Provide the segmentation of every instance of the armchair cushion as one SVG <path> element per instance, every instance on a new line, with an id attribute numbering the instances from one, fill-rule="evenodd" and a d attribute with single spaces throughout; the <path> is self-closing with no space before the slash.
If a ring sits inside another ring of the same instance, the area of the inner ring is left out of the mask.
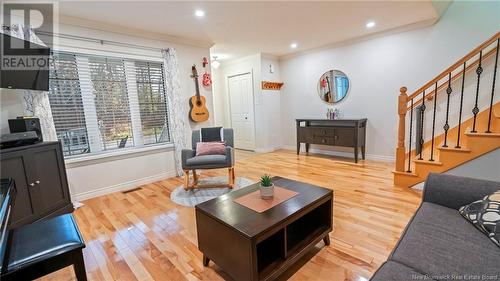
<path id="1" fill-rule="evenodd" d="M 196 130 L 192 132 L 192 149 L 183 149 L 181 154 L 182 166 L 183 170 L 207 169 L 230 168 L 234 166 L 235 162 L 234 151 L 233 146 L 234 142 L 233 133 L 233 129 L 229 128 L 223 128 L 223 137 L 226 144 L 225 151 L 225 155 L 196 155 L 197 145 L 200 141 L 200 130 Z"/>
<path id="2" fill-rule="evenodd" d="M 221 142 L 218 141 L 214 142 L 201 142 L 197 143 L 196 150 L 196 156 L 209 155 L 226 155 L 226 146 L 225 142 Z"/>
<path id="3" fill-rule="evenodd" d="M 207 142 L 222 141 L 224 140 L 223 131 L 222 127 L 213 127 L 209 128 L 201 128 L 200 131 L 200 141 L 203 142 Z"/>
<path id="4" fill-rule="evenodd" d="M 222 165 L 226 163 L 226 156 L 224 155 L 202 155 L 200 156 L 196 156 L 186 160 L 189 167 L 190 166 L 211 165 L 218 165 L 216 164 Z"/>
<path id="5" fill-rule="evenodd" d="M 223 135 L 222 140 L 226 142 L 226 145 L 230 147 L 234 147 L 234 138 L 233 129 L 231 128 L 222 128 Z M 200 139 L 201 135 L 200 130 L 194 130 L 191 137 L 192 143 L 192 149 L 196 151 L 196 144 L 202 140 Z"/>
<path id="6" fill-rule="evenodd" d="M 195 151 L 193 150 L 186 149 L 182 151 L 182 163 L 183 169 L 191 170 L 192 169 L 207 169 L 228 168 L 234 166 L 234 150 L 230 147 L 226 147 L 226 155 L 207 155 L 195 156 Z"/>

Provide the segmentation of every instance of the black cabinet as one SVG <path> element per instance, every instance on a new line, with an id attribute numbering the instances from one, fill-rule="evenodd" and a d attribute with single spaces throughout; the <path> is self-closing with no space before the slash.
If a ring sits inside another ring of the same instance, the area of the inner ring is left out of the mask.
<path id="1" fill-rule="evenodd" d="M 37 144 L 1 150 L 0 156 L 1 160 L 1 178 L 13 178 L 16 184 L 17 194 L 13 207 L 11 223 L 11 228 L 13 228 L 45 218 L 73 211 L 73 206 L 71 202 L 63 156 L 61 146 L 59 142 L 45 142 Z"/>
<path id="2" fill-rule="evenodd" d="M 354 148 L 354 154 L 355 162 L 358 162 L 358 151 L 361 149 L 363 159 L 365 159 L 366 127 L 367 119 L 337 119 L 333 120 L 325 119 L 296 119 L 297 137 L 297 155 L 300 151 L 300 143 L 306 143 L 306 152 L 308 152 L 310 144 L 350 147 Z"/>

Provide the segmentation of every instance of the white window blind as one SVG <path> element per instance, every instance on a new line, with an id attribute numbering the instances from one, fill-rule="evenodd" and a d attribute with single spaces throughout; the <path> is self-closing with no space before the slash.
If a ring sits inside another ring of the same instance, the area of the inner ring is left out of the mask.
<path id="1" fill-rule="evenodd" d="M 164 74 L 162 63 L 144 62 L 135 61 L 136 78 L 138 97 L 142 129 L 142 133 L 145 144 L 163 142 L 169 139 L 168 127 L 167 108 L 163 74 Z"/>
<path id="2" fill-rule="evenodd" d="M 126 84 L 125 69 L 123 60 L 119 59 L 102 57 L 89 57 L 89 61 L 90 75 L 98 122 L 98 128 L 101 135 L 103 149 L 106 150 L 129 146 L 133 146 L 132 126 Z"/>
<path id="3" fill-rule="evenodd" d="M 53 54 L 52 64 L 50 74 L 49 99 L 57 136 L 62 144 L 64 155 L 77 155 L 89 152 L 89 146 L 80 86 L 78 73 L 75 55 L 69 54 Z"/>
<path id="4" fill-rule="evenodd" d="M 50 83 L 50 101 L 58 137 L 65 146 L 64 152 L 65 156 L 72 156 L 85 153 L 94 153 L 153 144 L 170 142 L 167 110 L 162 63 L 126 59 L 122 58 L 66 53 L 59 53 L 54 55 L 54 63 L 51 70 Z"/>

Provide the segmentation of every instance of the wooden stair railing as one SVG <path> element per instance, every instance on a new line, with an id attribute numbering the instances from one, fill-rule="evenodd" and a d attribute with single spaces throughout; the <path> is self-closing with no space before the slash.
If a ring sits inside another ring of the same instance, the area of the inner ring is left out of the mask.
<path id="1" fill-rule="evenodd" d="M 477 58 L 477 59 L 467 65 L 466 64 L 465 72 L 467 73 L 472 70 L 479 64 L 479 58 Z M 483 61 L 487 59 L 493 55 L 497 53 L 496 52 L 497 47 L 495 46 L 493 49 L 489 50 L 486 54 L 481 57 Z M 463 76 L 463 71 L 462 71 L 452 75 L 451 80 L 452 83 Z M 435 94 L 435 89 L 430 89 L 432 90 L 425 95 L 426 101 L 428 100 L 432 100 Z M 437 91 L 438 92 L 442 90 L 447 87 L 448 83 L 447 79 L 446 81 L 442 81 L 438 86 Z M 422 100 L 423 99 L 419 99 L 414 102 L 414 106 L 417 106 L 421 104 Z M 411 95 L 415 95 L 418 99 L 418 93 L 416 92 Z M 408 106 L 407 110 L 409 111 L 410 107 Z"/>
<path id="2" fill-rule="evenodd" d="M 462 82 L 461 86 L 458 122 L 458 132 L 456 135 L 456 143 L 455 148 L 461 148 L 460 141 L 463 105 L 465 76 L 469 70 L 475 69 L 475 73 L 477 76 L 475 95 L 475 104 L 471 111 L 473 115 L 473 119 L 471 133 L 478 133 L 476 129 L 476 118 L 480 110 L 478 107 L 478 101 L 481 75 L 483 71 L 482 62 L 495 54 L 495 62 L 493 72 L 493 83 L 490 96 L 488 125 L 483 134 L 492 134 L 491 127 L 491 123 L 493 106 L 500 39 L 500 32 L 497 33 L 456 62 L 434 78 L 408 96 L 406 87 L 401 87 L 398 99 L 398 114 L 399 118 L 398 131 L 398 139 L 396 151 L 395 176 L 403 173 L 412 174 L 412 161 L 435 161 L 434 156 L 435 145 L 434 141 L 436 130 L 436 97 L 441 89 L 446 88 L 446 110 L 445 123 L 443 127 L 444 133 L 444 141 L 441 147 L 447 149 L 449 142 L 448 130 L 450 129 L 449 117 L 450 107 L 450 97 L 453 91 L 450 84 L 455 80 L 461 78 Z M 422 147 L 424 143 L 423 135 L 417 136 L 416 142 L 420 145 L 420 151 L 419 155 L 415 153 L 416 159 L 412 159 L 412 152 L 413 122 L 417 119 L 421 120 L 419 124 L 415 124 L 415 128 L 419 128 L 422 133 L 424 130 L 424 119 L 426 106 L 426 102 L 430 102 L 433 99 L 432 126 L 432 130 L 430 156 L 428 160 L 424 160 Z M 410 112 L 409 121 L 409 127 L 406 126 L 407 112 Z M 406 140 L 406 130 L 409 129 L 409 138 Z M 418 107 L 419 110 L 414 113 L 414 109 Z M 420 115 L 419 118 L 414 118 L 414 115 Z M 408 141 L 408 149 L 404 144 Z M 440 81 L 446 78 L 446 81 Z"/>

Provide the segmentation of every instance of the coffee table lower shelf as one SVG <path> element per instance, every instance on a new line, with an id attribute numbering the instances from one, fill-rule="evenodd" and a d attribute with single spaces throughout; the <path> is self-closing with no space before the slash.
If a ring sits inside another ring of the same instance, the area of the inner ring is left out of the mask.
<path id="1" fill-rule="evenodd" d="M 203 253 L 205 267 L 211 259 L 226 273 L 235 280 L 253 281 L 258 280 L 274 280 L 323 239 L 326 246 L 330 244 L 329 234 L 332 230 L 332 219 L 333 193 L 315 202 L 265 230 L 254 237 L 249 237 L 230 225 L 217 219 L 197 207 L 196 214 L 199 250 Z"/>
<path id="2" fill-rule="evenodd" d="M 281 258 L 273 261 L 263 268 L 258 267 L 259 279 L 257 280 L 273 280 L 281 274 L 317 244 L 322 240 L 323 240 L 326 246 L 330 245 L 329 231 L 332 231 L 325 227 L 324 228 L 316 230 L 315 233 L 311 234 L 310 238 L 293 247 L 291 250 L 286 252 L 286 258 Z"/>

